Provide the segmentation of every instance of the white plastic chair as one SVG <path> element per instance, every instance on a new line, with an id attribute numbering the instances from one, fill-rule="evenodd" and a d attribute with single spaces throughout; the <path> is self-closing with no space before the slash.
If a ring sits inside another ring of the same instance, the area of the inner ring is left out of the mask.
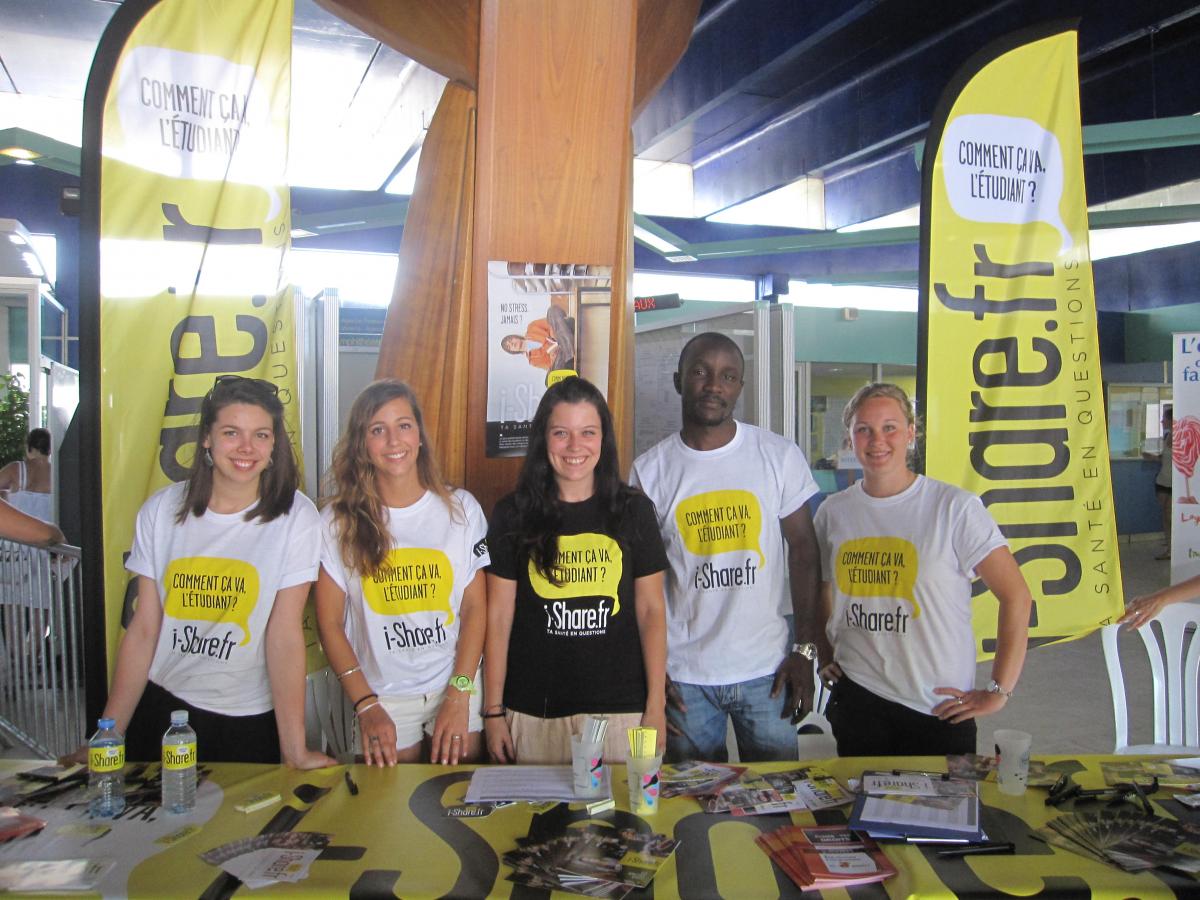
<path id="1" fill-rule="evenodd" d="M 816 671 L 816 662 L 814 661 L 815 696 L 812 709 L 797 726 L 798 759 L 825 759 L 837 756 L 836 741 L 832 734 L 832 728 L 824 713 L 830 694 Z"/>
<path id="2" fill-rule="evenodd" d="M 1121 754 L 1175 754 L 1200 755 L 1200 669 L 1200 603 L 1179 603 L 1165 608 L 1155 620 L 1137 630 L 1149 657 L 1152 678 L 1154 707 L 1154 744 L 1129 744 L 1129 727 L 1125 683 L 1118 651 L 1118 625 L 1105 626 L 1102 631 L 1103 648 L 1112 692 L 1116 737 L 1114 752 Z"/>

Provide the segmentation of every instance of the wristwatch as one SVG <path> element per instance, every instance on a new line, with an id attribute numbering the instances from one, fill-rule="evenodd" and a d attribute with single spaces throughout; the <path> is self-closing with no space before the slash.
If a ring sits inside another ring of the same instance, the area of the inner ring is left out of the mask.
<path id="1" fill-rule="evenodd" d="M 449 686 L 463 693 L 474 694 L 474 684 L 472 679 L 468 675 L 462 674 L 452 676 L 449 682 Z"/>
<path id="2" fill-rule="evenodd" d="M 791 649 L 791 653 L 798 654 L 804 658 L 811 661 L 815 660 L 817 656 L 817 647 L 815 643 L 809 642 L 803 643 L 794 643 Z"/>
<path id="3" fill-rule="evenodd" d="M 986 689 L 988 693 L 998 694 L 1003 695 L 1006 699 L 1010 699 L 1013 695 L 1013 691 L 1005 691 L 1000 684 L 993 679 L 988 682 Z"/>

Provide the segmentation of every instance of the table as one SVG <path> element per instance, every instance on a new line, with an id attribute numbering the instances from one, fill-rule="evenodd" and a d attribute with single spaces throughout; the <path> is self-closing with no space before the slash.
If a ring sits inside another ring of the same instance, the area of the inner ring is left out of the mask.
<path id="1" fill-rule="evenodd" d="M 585 810 L 561 804 L 541 813 L 522 803 L 477 819 L 447 817 L 445 808 L 462 802 L 473 767 L 400 766 L 390 769 L 349 766 L 360 792 L 353 797 L 344 782 L 345 766 L 301 774 L 269 765 L 215 764 L 195 813 L 173 817 L 150 805 L 129 808 L 110 833 L 70 854 L 49 827 L 40 835 L 0 846 L 0 860 L 78 856 L 118 858 L 103 887 L 105 895 L 155 898 L 252 896 L 309 897 L 532 897 L 545 894 L 508 883 L 500 857 L 519 836 L 549 834 L 588 817 Z M 852 896 L 899 897 L 1093 896 L 1114 898 L 1200 896 L 1200 883 L 1164 872 L 1130 874 L 1039 842 L 1027 833 L 1059 813 L 1044 804 L 1045 790 L 1031 789 L 1021 798 L 1001 795 L 990 781 L 982 789 L 984 827 L 992 838 L 1015 841 L 1016 855 L 943 860 L 932 846 L 888 845 L 886 851 L 901 873 L 885 883 L 857 889 Z M 623 766 L 618 765 L 613 774 L 617 809 L 597 816 L 598 821 L 667 833 L 682 841 L 673 859 L 661 870 L 652 887 L 656 897 L 709 898 L 798 897 L 802 895 L 753 843 L 759 831 L 815 820 L 812 813 L 737 818 L 704 814 L 690 797 L 664 801 L 658 813 L 643 820 L 628 814 Z M 198 854 L 233 839 L 257 834 L 266 829 L 329 832 L 335 837 L 303 882 L 249 891 L 198 858 Z M 901 768 L 945 771 L 943 758 L 840 758 L 820 763 L 843 782 L 867 769 Z M 1103 786 L 1098 763 L 1113 756 L 1041 757 L 1086 787 Z M 279 791 L 285 802 L 247 815 L 233 806 L 260 791 Z M 1154 797 L 1156 810 L 1181 818 L 1196 816 L 1162 792 Z M 168 847 L 154 841 L 188 823 L 199 825 L 200 831 Z M 845 822 L 846 808 L 814 814 L 822 825 Z M 42 763 L 0 760 L 0 777 Z M 61 814 L 86 822 L 86 812 L 78 803 Z M 788 768 L 788 764 L 766 764 L 761 770 Z"/>

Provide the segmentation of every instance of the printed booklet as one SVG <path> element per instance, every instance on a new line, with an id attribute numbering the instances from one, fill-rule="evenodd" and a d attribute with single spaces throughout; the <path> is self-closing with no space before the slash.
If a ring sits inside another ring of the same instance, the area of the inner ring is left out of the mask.
<path id="1" fill-rule="evenodd" d="M 850 815 L 849 827 L 866 831 L 874 838 L 901 838 L 917 840 L 941 840 L 963 842 L 984 840 L 979 811 L 978 782 L 933 773 L 894 771 L 865 771 L 861 780 L 860 791 Z"/>
<path id="2" fill-rule="evenodd" d="M 677 796 L 695 796 L 713 793 L 723 786 L 735 780 L 746 771 L 746 767 L 696 761 L 685 761 L 675 764 L 664 764 L 660 770 L 660 799 L 667 799 Z"/>
<path id="3" fill-rule="evenodd" d="M 882 881 L 896 874 L 896 869 L 876 842 L 867 835 L 842 826 L 788 826 L 759 836 L 755 841 L 770 857 L 803 891 L 842 888 Z"/>

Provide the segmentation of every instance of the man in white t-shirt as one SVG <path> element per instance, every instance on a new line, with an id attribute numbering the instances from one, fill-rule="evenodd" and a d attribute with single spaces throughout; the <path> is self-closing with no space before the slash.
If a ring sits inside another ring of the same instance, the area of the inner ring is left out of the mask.
<path id="1" fill-rule="evenodd" d="M 681 398 L 682 428 L 640 456 L 634 464 L 630 479 L 654 501 L 670 564 L 666 582 L 668 634 L 668 758 L 725 761 L 727 721 L 732 718 L 741 761 L 797 758 L 797 743 L 791 713 L 808 711 L 813 694 L 813 663 L 820 634 L 818 547 L 806 501 L 818 490 L 802 453 L 792 441 L 732 418 L 743 385 L 744 361 L 739 347 L 725 335 L 704 332 L 685 344 L 674 381 Z M 796 636 L 793 644 L 787 617 L 793 613 Z"/>

